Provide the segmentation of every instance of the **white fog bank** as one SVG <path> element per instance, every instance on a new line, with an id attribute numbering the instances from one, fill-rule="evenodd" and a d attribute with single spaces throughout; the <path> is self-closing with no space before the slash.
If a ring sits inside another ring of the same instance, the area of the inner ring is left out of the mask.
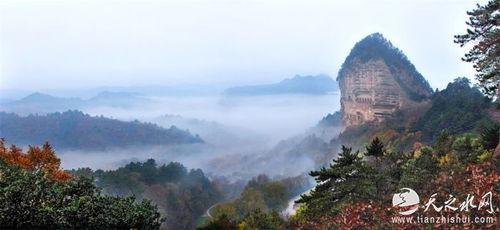
<path id="1" fill-rule="evenodd" d="M 220 124 L 229 127 L 238 128 L 243 132 L 249 132 L 261 136 L 272 144 L 284 139 L 297 135 L 314 125 L 325 116 L 340 109 L 340 94 L 331 94 L 327 95 L 278 95 L 237 97 L 219 96 L 189 97 L 153 97 L 154 103 L 140 107 L 130 108 L 100 107 L 85 108 L 84 112 L 93 115 L 102 115 L 123 120 L 135 120 L 154 122 L 166 127 L 175 125 L 182 129 L 188 129 L 195 133 L 199 133 L 202 138 L 210 138 L 202 136 L 205 132 L 195 127 L 186 127 L 181 124 L 160 122 L 157 118 L 166 115 L 178 115 L 187 119 L 196 119 Z"/>
<path id="2" fill-rule="evenodd" d="M 85 108 L 83 111 L 92 115 L 102 115 L 122 120 L 135 120 L 151 122 L 167 128 L 173 125 L 199 135 L 206 142 L 202 144 L 194 144 L 170 146 L 149 146 L 93 152 L 83 151 L 57 151 L 62 159 L 62 168 L 69 169 L 87 167 L 95 169 L 114 169 L 133 161 L 143 161 L 149 158 L 155 158 L 159 164 L 177 161 L 189 168 L 200 168 L 211 175 L 223 175 L 235 178 L 245 178 L 262 173 L 266 173 L 270 175 L 288 176 L 310 170 L 315 166 L 312 159 L 303 155 L 293 156 L 284 154 L 287 150 L 276 152 L 271 151 L 280 141 L 300 136 L 319 122 L 323 117 L 340 109 L 338 94 L 312 96 L 308 95 L 292 95 L 233 97 L 220 96 L 202 97 L 162 97 L 152 98 L 155 102 L 149 105 L 128 108 L 104 107 Z"/>

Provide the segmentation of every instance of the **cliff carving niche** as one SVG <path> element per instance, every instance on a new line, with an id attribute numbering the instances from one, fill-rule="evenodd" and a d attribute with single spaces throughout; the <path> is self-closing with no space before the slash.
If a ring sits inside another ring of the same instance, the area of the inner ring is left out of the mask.
<path id="1" fill-rule="evenodd" d="M 400 50 L 396 48 L 380 34 L 376 33 L 369 36 L 356 44 L 342 66 L 337 79 L 339 83 L 341 94 L 341 100 L 342 118 L 344 126 L 358 125 L 370 121 L 379 122 L 392 115 L 396 110 L 407 106 L 411 106 L 427 98 L 433 92 L 428 83 L 409 61 L 406 57 Z"/>

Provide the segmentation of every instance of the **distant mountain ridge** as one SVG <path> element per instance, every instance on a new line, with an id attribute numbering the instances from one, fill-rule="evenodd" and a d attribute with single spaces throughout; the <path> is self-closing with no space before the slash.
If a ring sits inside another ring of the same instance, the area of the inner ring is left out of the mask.
<path id="1" fill-rule="evenodd" d="M 166 129 L 150 123 L 144 123 L 137 121 L 127 122 L 103 117 L 91 116 L 78 111 L 69 111 L 61 113 L 53 113 L 45 115 L 31 115 L 24 117 L 11 113 L 0 112 L 0 137 L 5 138 L 8 142 L 20 145 L 39 145 L 47 140 L 57 148 L 64 149 L 102 150 L 107 148 L 152 145 L 162 145 L 185 144 L 201 143 L 204 141 L 197 135 L 193 135 L 187 131 L 179 129 L 174 126 Z"/>
<path id="2" fill-rule="evenodd" d="M 338 84 L 331 78 L 327 75 L 305 76 L 296 75 L 296 76 L 292 78 L 288 78 L 278 83 L 272 84 L 257 85 L 249 86 L 241 86 L 237 87 L 229 88 L 225 90 L 225 94 L 230 95 L 262 95 L 285 94 L 326 94 L 338 90 Z"/>
<path id="3" fill-rule="evenodd" d="M 81 103 L 84 101 L 78 98 L 65 98 L 57 97 L 50 95 L 37 92 L 35 92 L 17 101 L 20 101 L 18 102 L 31 103 L 44 103 L 42 102 L 59 103 L 68 102 L 77 103 Z"/>
<path id="4" fill-rule="evenodd" d="M 109 105 L 117 107 L 127 107 L 137 105 L 143 105 L 152 101 L 138 93 L 124 92 L 117 92 L 103 91 L 86 101 L 86 104 L 94 106 L 100 105 L 109 106 Z"/>
<path id="5" fill-rule="evenodd" d="M 152 102 L 153 101 L 137 93 L 127 92 L 117 92 L 103 91 L 91 98 L 86 100 L 79 98 L 70 98 L 58 97 L 47 94 L 36 92 L 18 100 L 0 104 L 0 111 L 12 112 L 20 114 L 41 113 L 46 113 L 76 109 L 81 109 L 87 106 L 105 106 L 126 108 L 140 105 L 144 105 Z"/>

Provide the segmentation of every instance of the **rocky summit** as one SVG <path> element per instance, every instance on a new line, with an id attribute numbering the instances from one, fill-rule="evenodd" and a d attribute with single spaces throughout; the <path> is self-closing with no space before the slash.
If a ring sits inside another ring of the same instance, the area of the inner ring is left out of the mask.
<path id="1" fill-rule="evenodd" d="M 341 98 L 342 120 L 345 127 L 353 125 L 358 125 L 367 122 L 379 122 L 392 115 L 397 110 L 405 107 L 412 106 L 428 98 L 433 92 L 429 84 L 408 59 L 399 49 L 395 47 L 379 33 L 376 33 L 368 36 L 356 44 L 344 62 L 339 72 L 337 79 L 339 83 L 341 94 Z"/>

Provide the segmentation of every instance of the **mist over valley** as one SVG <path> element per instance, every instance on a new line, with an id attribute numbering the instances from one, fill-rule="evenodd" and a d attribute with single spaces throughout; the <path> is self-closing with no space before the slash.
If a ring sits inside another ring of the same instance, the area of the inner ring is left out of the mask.
<path id="1" fill-rule="evenodd" d="M 145 92 L 121 92 L 103 91 L 87 99 L 69 96 L 59 97 L 41 93 L 34 93 L 22 98 L 1 105 L 3 110 L 20 114 L 21 118 L 35 114 L 41 118 L 57 112 L 65 114 L 66 110 L 76 110 L 91 117 L 128 122 L 144 122 L 154 124 L 166 130 L 174 128 L 200 138 L 201 143 L 191 142 L 156 143 L 138 142 L 127 147 L 107 141 L 93 147 L 92 142 L 86 142 L 83 149 L 57 141 L 57 136 L 46 137 L 54 146 L 62 160 L 62 168 L 69 169 L 88 167 L 94 169 L 115 169 L 132 161 L 142 161 L 153 158 L 160 162 L 167 163 L 172 161 L 179 162 L 190 168 L 200 168 L 213 176 L 226 176 L 232 180 L 247 179 L 263 173 L 272 176 L 298 175 L 319 165 L 311 153 L 313 146 L 306 147 L 305 140 L 322 141 L 326 146 L 341 128 L 318 124 L 323 117 L 340 109 L 338 91 L 315 91 L 309 86 L 309 91 L 256 95 L 231 95 L 224 93 L 208 95 L 159 95 L 153 92 L 149 95 Z M 45 139 L 38 134 L 36 141 L 13 139 L 17 144 L 32 145 L 42 144 Z M 0 126 L 0 130 L 7 138 L 8 143 L 10 133 L 7 126 Z M 88 132 L 81 133 L 77 131 L 73 135 L 79 136 L 93 135 Z M 10 114 L 2 114 L 0 118 L 6 121 Z M 303 77 L 303 83 L 317 77 Z M 57 122 L 58 126 L 67 126 L 71 124 Z M 66 127 L 64 132 L 72 133 L 71 128 Z M 319 76 L 319 81 L 330 77 Z M 294 148 L 301 148 L 300 152 L 294 152 Z M 322 154 L 332 150 L 324 148 Z M 134 138 L 133 130 L 128 136 Z M 108 135 L 113 136 L 113 130 Z"/>

